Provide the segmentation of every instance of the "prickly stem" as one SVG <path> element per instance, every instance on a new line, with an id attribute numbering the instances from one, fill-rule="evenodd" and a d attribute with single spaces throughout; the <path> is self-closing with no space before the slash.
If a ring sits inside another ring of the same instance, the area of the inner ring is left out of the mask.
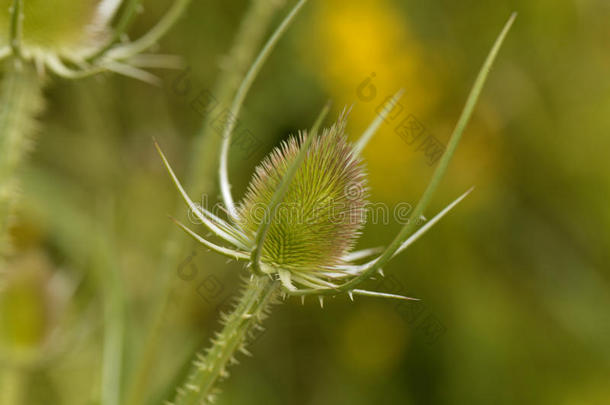
<path id="1" fill-rule="evenodd" d="M 261 330 L 260 321 L 265 317 L 270 304 L 276 299 L 279 283 L 267 277 L 258 277 L 246 283 L 246 288 L 232 313 L 226 317 L 222 331 L 217 334 L 211 347 L 196 356 L 191 371 L 186 380 L 177 391 L 174 405 L 181 405 L 206 404 L 211 403 L 216 383 L 229 375 L 227 370 L 228 366 L 237 362 L 235 356 L 238 351 L 250 357 L 251 353 L 247 350 L 246 345 L 256 329 Z"/>

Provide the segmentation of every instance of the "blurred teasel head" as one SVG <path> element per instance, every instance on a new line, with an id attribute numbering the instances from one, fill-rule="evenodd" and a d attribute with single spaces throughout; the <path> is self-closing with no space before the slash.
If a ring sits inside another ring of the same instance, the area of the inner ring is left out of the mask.
<path id="1" fill-rule="evenodd" d="M 110 29 L 108 25 L 120 4 L 120 0 L 87 0 L 78 2 L 61 0 L 52 2 L 41 0 L 29 0 L 22 2 L 21 21 L 21 51 L 24 58 L 31 59 L 44 63 L 49 57 L 57 57 L 74 61 L 83 61 L 97 50 L 110 37 Z M 0 21 L 0 45 L 5 52 L 9 52 L 11 45 L 9 41 L 11 20 L 15 11 L 14 0 L 0 0 L 0 8 L 3 12 Z"/>
<path id="2" fill-rule="evenodd" d="M 140 0 L 84 0 L 80 1 L 60 0 L 51 1 L 39 0 L 0 0 L 0 9 L 4 10 L 0 15 L 0 58 L 13 57 L 34 63 L 40 75 L 48 70 L 60 76 L 68 78 L 77 78 L 105 71 L 111 71 L 149 82 L 156 82 L 156 78 L 141 68 L 156 67 L 175 67 L 178 63 L 176 58 L 165 55 L 148 55 L 142 54 L 154 45 L 175 23 L 188 4 L 190 0 L 175 0 L 166 13 L 149 32 L 134 41 L 128 41 L 126 31 L 135 16 L 142 8 Z"/>
<path id="3" fill-rule="evenodd" d="M 46 255 L 37 251 L 29 251 L 12 261 L 12 270 L 4 281 L 0 295 L 0 363 L 16 366 L 32 366 L 67 349 L 73 337 L 74 328 L 62 328 L 74 320 L 71 305 L 76 286 L 75 281 L 69 278 L 66 273 L 55 268 Z"/>

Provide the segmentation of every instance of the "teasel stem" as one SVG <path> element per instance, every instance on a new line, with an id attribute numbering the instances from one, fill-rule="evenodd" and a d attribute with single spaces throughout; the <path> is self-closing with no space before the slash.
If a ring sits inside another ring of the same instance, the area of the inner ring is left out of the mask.
<path id="1" fill-rule="evenodd" d="M 267 276 L 254 276 L 246 282 L 246 287 L 233 312 L 224 318 L 224 328 L 213 340 L 213 345 L 203 353 L 196 356 L 192 369 L 187 378 L 178 391 L 174 404 L 179 405 L 207 404 L 213 402 L 215 395 L 215 386 L 218 381 L 228 376 L 228 366 L 237 362 L 235 357 L 239 351 L 249 356 L 245 346 L 256 328 L 261 328 L 261 324 L 278 291 L 280 284 Z"/>
<path id="2" fill-rule="evenodd" d="M 32 142 L 32 136 L 36 128 L 36 118 L 43 108 L 44 102 L 41 82 L 32 67 L 15 58 L 7 61 L 7 65 L 0 89 L 0 268 L 2 263 L 10 253 L 10 243 L 8 235 L 12 212 L 17 196 L 17 179 L 18 171 L 27 152 Z"/>

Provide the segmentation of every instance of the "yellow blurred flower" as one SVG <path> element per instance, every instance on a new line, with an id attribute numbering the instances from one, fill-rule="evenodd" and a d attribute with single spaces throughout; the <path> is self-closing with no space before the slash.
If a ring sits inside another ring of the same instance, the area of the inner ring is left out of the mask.
<path id="1" fill-rule="evenodd" d="M 356 139 L 379 113 L 383 111 L 383 104 L 401 87 L 406 91 L 399 104 L 387 117 L 386 121 L 363 152 L 370 174 L 369 180 L 373 199 L 393 204 L 405 200 L 405 190 L 420 190 L 428 181 L 435 161 L 426 154 L 424 146 L 436 143 L 440 153 L 443 149 L 457 119 L 461 104 L 451 109 L 456 114 L 440 118 L 435 114 L 440 108 L 442 84 L 448 73 L 439 57 L 443 52 L 428 49 L 409 30 L 408 15 L 391 0 L 355 0 L 348 3 L 337 0 L 317 2 L 309 26 L 313 27 L 312 35 L 305 38 L 302 44 L 303 61 L 318 78 L 338 107 L 354 105 L 347 127 L 352 139 Z M 467 130 L 467 141 L 461 145 L 447 180 L 447 192 L 452 195 L 460 192 L 467 186 L 476 185 L 485 188 L 487 183 L 496 177 L 497 169 L 503 163 L 498 149 L 502 144 L 501 138 L 492 135 L 499 133 L 504 125 L 494 106 L 486 101 L 484 95 Z M 460 94 L 455 100 L 462 100 L 467 94 Z"/>
<path id="2" fill-rule="evenodd" d="M 414 164 L 426 167 L 424 157 L 415 152 L 394 130 L 409 115 L 424 116 L 435 107 L 438 97 L 438 91 L 430 80 L 431 73 L 425 69 L 427 56 L 421 46 L 409 31 L 405 15 L 389 0 L 355 0 L 347 3 L 336 0 L 318 2 L 313 17 L 314 37 L 307 37 L 302 46 L 304 57 L 338 106 L 354 104 L 349 125 L 352 137 L 357 137 L 377 115 L 385 101 L 400 88 L 404 88 L 406 92 L 400 104 L 393 112 L 364 153 L 370 173 L 370 182 L 376 198 L 397 202 L 403 198 L 405 186 L 413 182 L 413 170 L 409 170 Z"/>

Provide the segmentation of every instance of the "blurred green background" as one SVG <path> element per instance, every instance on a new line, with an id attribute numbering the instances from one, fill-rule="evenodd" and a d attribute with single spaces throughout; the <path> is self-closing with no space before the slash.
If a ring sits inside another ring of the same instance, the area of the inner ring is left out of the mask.
<path id="1" fill-rule="evenodd" d="M 484 57 L 512 10 L 520 14 L 499 56 L 462 143 L 427 216 L 431 216 L 472 185 L 476 190 L 450 215 L 385 269 L 386 280 L 371 281 L 370 287 L 420 298 L 420 303 L 398 305 L 388 300 L 340 297 L 326 301 L 323 311 L 313 299 L 303 306 L 295 299 L 274 308 L 265 332 L 251 345 L 252 358 L 243 356 L 222 388 L 218 404 L 554 404 L 610 404 L 610 98 L 610 2 L 603 0 L 473 1 L 311 0 L 263 69 L 247 100 L 240 122 L 258 141 L 251 154 L 235 147 L 230 171 L 236 196 L 241 196 L 257 163 L 278 143 L 296 130 L 309 127 L 328 97 L 333 101 L 333 115 L 353 104 L 348 127 L 352 140 L 365 129 L 386 97 L 404 87 L 401 118 L 383 126 L 365 152 L 373 202 L 415 204 L 433 170 L 424 155 L 397 135 L 396 124 L 410 113 L 440 142 L 446 142 Z M 214 96 L 220 110 L 229 103 L 217 87 L 223 72 L 231 72 L 233 59 L 226 56 L 250 4 L 262 1 L 194 1 L 182 20 L 161 43 L 158 52 L 182 55 L 186 70 L 155 71 L 163 81 L 159 87 L 108 74 L 72 82 L 50 77 L 45 90 L 48 105 L 40 121 L 38 140 L 22 177 L 23 195 L 13 233 L 18 257 L 8 276 L 8 287 L 0 297 L 2 388 L 24 386 L 26 404 L 98 404 L 108 314 L 125 319 L 121 380 L 123 396 L 129 396 L 147 358 L 140 403 L 161 404 L 188 370 L 191 357 L 218 330 L 218 312 L 238 290 L 243 269 L 201 249 L 174 228 L 166 214 L 187 215 L 151 143 L 156 137 L 181 179 L 210 163 L 217 150 L 194 149 L 202 126 L 213 127 L 212 116 L 197 107 L 197 97 Z M 134 38 L 156 22 L 168 5 L 168 0 L 148 0 L 130 32 Z M 387 245 L 401 224 L 368 224 L 359 247 Z M 211 204 L 218 200 L 215 176 L 188 188 L 196 201 L 205 191 Z M 172 292 L 154 345 L 146 339 L 166 290 Z M 269 1 L 267 7 L 274 11 L 265 36 L 293 3 Z M 358 88 L 371 75 L 377 93 L 369 102 L 360 98 Z"/>

